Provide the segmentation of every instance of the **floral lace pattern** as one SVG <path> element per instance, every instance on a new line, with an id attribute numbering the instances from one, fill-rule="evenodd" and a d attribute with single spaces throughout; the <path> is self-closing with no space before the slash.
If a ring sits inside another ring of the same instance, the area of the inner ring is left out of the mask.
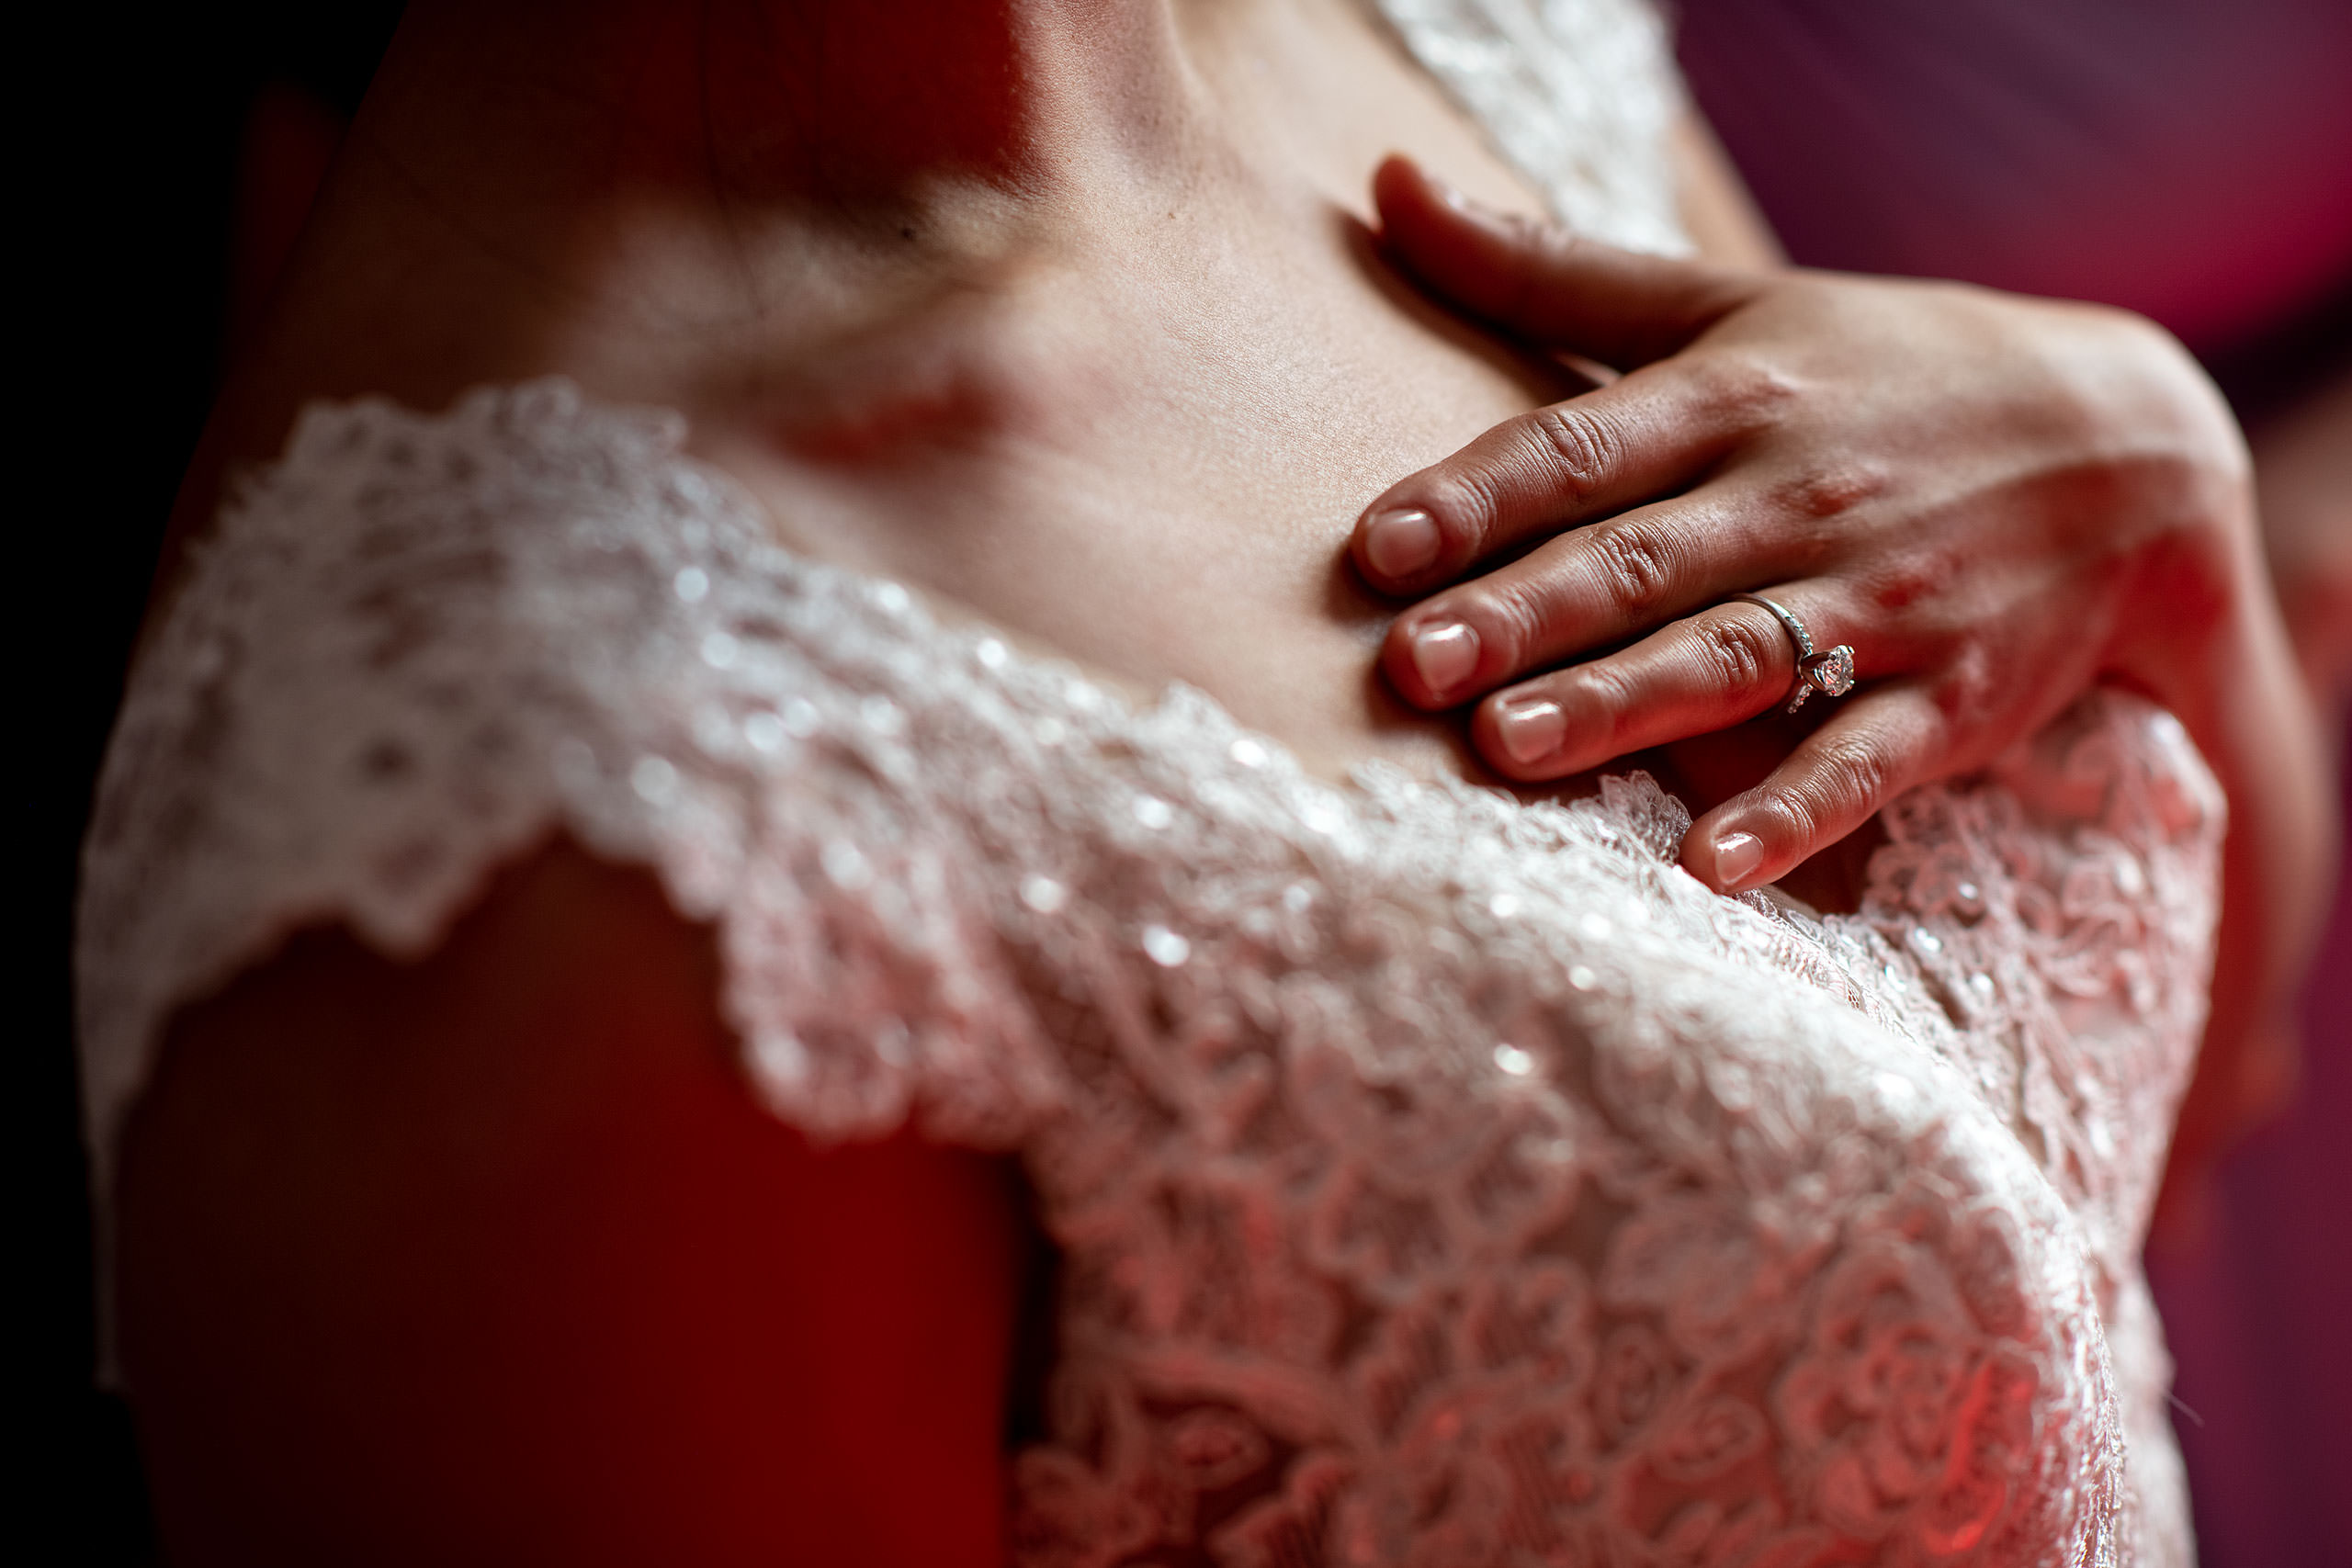
<path id="1" fill-rule="evenodd" d="M 594 409 L 556 382 L 476 393 L 443 417 L 368 403 L 307 412 L 282 462 L 233 502 L 137 671 L 107 766 L 87 853 L 78 945 L 85 1098 L 100 1173 L 168 1015 L 310 923 L 339 920 L 390 953 L 426 951 L 495 868 L 555 830 L 660 875 L 680 912 L 715 926 L 748 1082 L 779 1116 L 826 1138 L 901 1125 L 1019 1158 L 1063 1258 L 1044 1439 L 1013 1457 L 1016 1560 L 1029 1565 L 1588 1564 L 2186 1564 L 2186 1499 L 2162 1404 L 2169 1372 L 2135 1254 L 2204 1007 L 2222 803 L 2177 724 L 2128 698 L 2095 696 L 1999 768 L 1898 802 L 1859 915 L 1815 920 L 1761 896 L 1716 898 L 1673 864 L 1684 808 L 1640 773 L 1576 805 L 1536 805 L 1373 766 L 1334 789 L 1185 688 L 1141 712 L 1068 670 L 930 621 L 903 589 L 788 555 L 728 481 L 682 458 L 674 417 Z M 1636 248 L 1682 251 L 1664 134 L 1679 102 L 1657 17 L 1638 0 L 1374 0 L 1398 38 L 1579 228 Z"/>
<path id="2" fill-rule="evenodd" d="M 1556 217 L 1580 231 L 1628 248 L 1667 254 L 1686 254 L 1691 247 L 1679 220 L 1667 132 L 1685 104 L 1663 20 L 1646 0 L 1369 0 L 1414 57 L 1486 131 L 1494 147 L 1543 190 Z"/>
<path id="3" fill-rule="evenodd" d="M 87 859 L 79 943 L 87 1103 L 101 1152 L 139 1087 L 164 1017 L 307 923 L 339 919 L 390 953 L 427 949 L 496 865 L 560 828 L 600 853 L 656 870 L 683 914 L 715 924 L 748 1079 L 777 1114 L 820 1136 L 868 1135 L 901 1123 L 1019 1158 L 1064 1258 L 1044 1440 L 1012 1459 L 1024 1564 L 2185 1563 L 2188 1536 L 2136 1247 L 2201 1018 L 2222 803 L 2176 723 L 2130 698 L 2098 695 L 1984 778 L 1919 791 L 1893 809 L 1860 914 L 1821 919 L 1709 893 L 1672 863 L 1684 810 L 1640 773 L 1573 805 L 1537 805 L 1374 766 L 1333 788 L 1185 688 L 1138 712 L 1073 671 L 931 620 L 902 588 L 788 555 L 730 483 L 681 457 L 675 418 L 589 408 L 561 382 L 477 393 L 439 417 L 369 402 L 306 412 L 282 461 L 234 501 L 140 667 L 107 763 Z"/>

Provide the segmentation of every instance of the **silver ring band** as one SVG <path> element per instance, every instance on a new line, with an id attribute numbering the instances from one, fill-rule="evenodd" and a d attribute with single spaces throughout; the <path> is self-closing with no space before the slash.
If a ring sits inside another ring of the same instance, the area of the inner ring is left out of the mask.
<path id="1" fill-rule="evenodd" d="M 1796 653 L 1794 683 L 1784 712 L 1793 714 L 1817 691 L 1826 697 L 1842 696 L 1856 684 L 1852 647 L 1841 644 L 1817 653 L 1808 630 L 1792 612 L 1772 600 L 1755 593 L 1740 592 L 1731 597 L 1763 607 L 1776 616 L 1792 639 Z"/>

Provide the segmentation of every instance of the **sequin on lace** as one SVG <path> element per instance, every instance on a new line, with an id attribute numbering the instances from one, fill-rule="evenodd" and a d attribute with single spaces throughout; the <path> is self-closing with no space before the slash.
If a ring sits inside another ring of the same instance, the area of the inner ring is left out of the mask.
<path id="1" fill-rule="evenodd" d="M 1067 1259 L 1047 1441 L 1016 1457 L 1021 1562 L 1403 1563 L 2154 1562 L 2187 1534 L 2160 1409 L 2165 1370 L 2134 1257 L 2201 1010 L 2221 804 L 2175 723 L 2121 697 L 2095 698 L 1987 779 L 1916 793 L 1893 811 L 1860 915 L 1815 922 L 1761 897 L 1717 898 L 1673 864 L 1683 808 L 1639 773 L 1577 805 L 1535 807 L 1373 766 L 1334 789 L 1189 689 L 1138 713 L 1070 671 L 932 623 L 903 589 L 786 555 L 729 482 L 679 457 L 674 418 L 588 409 L 560 382 L 473 395 L 446 417 L 364 403 L 306 412 L 285 458 L 232 505 L 133 682 L 88 852 L 81 948 L 87 1100 L 101 1150 L 138 1088 L 163 1018 L 305 923 L 338 919 L 389 953 L 426 950 L 493 867 L 560 825 L 601 854 L 656 868 L 683 914 L 717 924 L 749 1079 L 776 1114 L 828 1138 L 878 1134 L 912 1115 L 935 1136 L 1016 1154 Z"/>
<path id="2" fill-rule="evenodd" d="M 1417 60 L 1485 130 L 1493 146 L 1543 190 L 1556 217 L 1584 233 L 1632 249 L 1678 255 L 1691 250 L 1679 216 L 1667 131 L 1685 104 L 1660 17 L 1645 0 L 1368 0 Z"/>
<path id="3" fill-rule="evenodd" d="M 2129 698 L 2095 696 L 1984 777 L 1917 792 L 1891 809 L 1860 913 L 1815 921 L 1759 896 L 1714 897 L 1672 863 L 1684 808 L 1638 773 L 1575 806 L 1538 806 L 1370 766 L 1336 789 L 1185 688 L 1142 711 L 985 633 L 936 626 L 900 588 L 789 556 L 729 481 L 681 457 L 674 417 L 593 408 L 558 382 L 476 393 L 440 417 L 369 402 L 306 412 L 282 460 L 232 502 L 131 682 L 87 848 L 78 942 L 85 1098 L 100 1176 L 167 1015 L 311 922 L 341 921 L 389 953 L 427 951 L 495 867 L 555 831 L 659 874 L 681 913 L 715 925 L 748 1083 L 777 1115 L 822 1138 L 872 1135 L 904 1123 L 1020 1160 L 1064 1260 L 1044 1440 L 1012 1458 L 1020 1564 L 1392 1565 L 2188 1564 L 2186 1495 L 2162 1405 L 2169 1371 L 2136 1253 L 2203 1010 L 2222 806 L 2177 724 Z M 1631 0 L 1380 0 L 1398 36 L 1579 227 L 1636 247 L 1681 250 L 1662 136 L 1679 100 L 1656 17 Z"/>

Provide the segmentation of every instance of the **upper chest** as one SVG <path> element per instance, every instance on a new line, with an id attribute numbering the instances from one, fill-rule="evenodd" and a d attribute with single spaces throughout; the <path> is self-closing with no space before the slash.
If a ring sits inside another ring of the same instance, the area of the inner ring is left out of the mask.
<path id="1" fill-rule="evenodd" d="M 711 455 L 751 487 L 792 547 L 900 580 L 1136 689 L 1181 679 L 1212 693 L 1248 722 L 1328 762 L 1430 744 L 1374 681 L 1372 655 L 1395 604 L 1372 594 L 1347 566 L 1344 549 L 1358 513 L 1386 487 L 1537 400 L 1542 377 L 1500 351 L 1442 329 L 1332 212 L 1325 243 L 1267 225 L 1210 238 L 1179 213 L 1169 243 L 1139 254 L 1088 257 L 946 302 L 937 329 L 890 343 L 714 434 Z"/>
<path id="2" fill-rule="evenodd" d="M 1314 33 L 1328 57 L 1303 70 L 1308 39 L 1275 38 L 1227 71 L 1227 84 L 1279 80 L 1285 89 L 1231 87 L 1178 165 L 1128 170 L 1055 214 L 1055 231 L 905 285 L 887 308 L 839 310 L 847 325 L 827 333 L 790 316 L 770 341 L 755 331 L 722 357 L 726 391 L 692 408 L 698 448 L 749 486 L 794 549 L 903 581 L 1139 692 L 1185 680 L 1331 773 L 1374 754 L 1427 772 L 1464 771 L 1453 735 L 1393 704 L 1372 672 L 1377 639 L 1396 605 L 1371 595 L 1344 561 L 1344 545 L 1363 507 L 1397 479 L 1563 389 L 1558 369 L 1451 317 L 1387 262 L 1368 222 L 1367 182 L 1381 154 L 1403 148 L 1476 194 L 1533 211 L 1542 201 L 1439 89 L 1352 6 L 1328 6 Z M 1316 7 L 1262 7 L 1256 16 L 1296 18 Z M 932 238 L 909 223 L 903 243 L 918 253 Z"/>

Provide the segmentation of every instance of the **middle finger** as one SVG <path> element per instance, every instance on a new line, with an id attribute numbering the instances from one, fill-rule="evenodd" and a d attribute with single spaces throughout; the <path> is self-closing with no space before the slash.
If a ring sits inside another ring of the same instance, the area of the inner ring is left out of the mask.
<path id="1" fill-rule="evenodd" d="M 1427 600 L 1396 617 L 1385 640 L 1381 660 L 1392 684 L 1407 700 L 1428 709 L 1456 705 L 1514 678 L 1599 647 L 1623 642 L 1761 581 L 1772 581 L 1811 562 L 1808 542 L 1772 524 L 1777 510 L 1745 486 L 1716 485 L 1562 534 L 1519 560 Z"/>
<path id="2" fill-rule="evenodd" d="M 1408 594 L 1453 579 L 1473 564 L 1529 539 L 1604 517 L 1688 489 L 1732 450 L 1765 431 L 1785 413 L 1790 387 L 1770 368 L 1727 354 L 1687 354 L 1635 371 L 1574 398 L 1504 421 L 1443 460 L 1400 480 L 1367 507 L 1357 525 L 1351 552 L 1369 582 L 1385 592 Z"/>

